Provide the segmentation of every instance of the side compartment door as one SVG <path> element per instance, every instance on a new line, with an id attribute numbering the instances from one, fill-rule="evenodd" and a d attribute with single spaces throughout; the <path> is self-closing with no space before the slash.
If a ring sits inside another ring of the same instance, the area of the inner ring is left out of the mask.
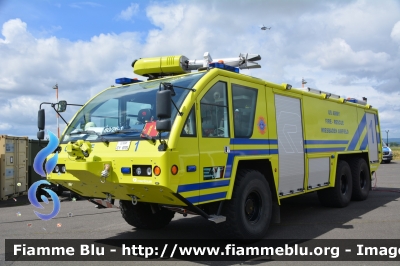
<path id="1" fill-rule="evenodd" d="M 375 114 L 370 113 L 366 113 L 367 130 L 368 146 L 369 159 L 371 163 L 377 162 L 379 160 L 378 157 L 378 143 L 376 131 L 376 123 L 377 119 Z M 363 141 L 363 143 L 361 146 L 365 146 L 364 142 L 365 143 L 367 141 Z M 359 149 L 364 149 L 367 147 L 362 147 Z"/>
<path id="2" fill-rule="evenodd" d="M 302 121 L 301 103 L 299 99 L 275 94 L 275 103 L 276 113 L 279 160 L 279 195 L 282 196 L 297 193 L 303 191 L 304 185 L 304 143 Z"/>
<path id="3" fill-rule="evenodd" d="M 229 78 L 217 77 L 208 84 L 206 88 L 199 96 L 197 101 L 198 111 L 199 145 L 200 167 L 200 182 L 199 187 L 200 191 L 200 195 L 197 201 L 191 203 L 202 203 L 206 201 L 219 200 L 225 198 L 227 194 L 230 179 L 224 179 L 224 175 L 229 149 L 230 142 L 229 115 L 230 110 L 229 103 L 229 94 L 228 90 L 229 82 Z"/>

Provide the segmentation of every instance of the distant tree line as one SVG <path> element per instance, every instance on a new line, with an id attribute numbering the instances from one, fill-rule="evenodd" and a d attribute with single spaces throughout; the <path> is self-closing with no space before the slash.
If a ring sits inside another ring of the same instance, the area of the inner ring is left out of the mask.
<path id="1" fill-rule="evenodd" d="M 400 145 L 400 143 L 396 142 L 389 142 L 389 147 L 399 147 Z"/>

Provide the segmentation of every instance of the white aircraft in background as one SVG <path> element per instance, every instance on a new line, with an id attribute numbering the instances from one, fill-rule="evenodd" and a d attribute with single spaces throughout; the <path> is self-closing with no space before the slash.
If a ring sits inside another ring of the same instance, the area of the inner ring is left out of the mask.
<path id="1" fill-rule="evenodd" d="M 269 28 L 263 25 L 261 28 L 261 30 L 268 30 L 266 29 L 270 30 L 271 28 L 270 26 Z"/>

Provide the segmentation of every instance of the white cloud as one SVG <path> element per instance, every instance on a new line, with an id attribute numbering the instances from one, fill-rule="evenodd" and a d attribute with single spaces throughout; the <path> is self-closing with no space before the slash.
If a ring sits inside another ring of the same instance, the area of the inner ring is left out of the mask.
<path id="1" fill-rule="evenodd" d="M 389 62 L 390 64 L 390 56 L 384 52 L 378 52 L 376 53 L 370 50 L 354 51 L 348 43 L 344 39 L 336 38 L 329 44 L 322 44 L 316 47 L 317 49 L 312 52 L 312 56 L 318 60 L 322 68 L 329 69 L 346 70 L 354 72 L 359 71 L 380 71 L 386 69 Z"/>
<path id="2" fill-rule="evenodd" d="M 398 21 L 394 26 L 391 32 L 391 35 L 390 35 L 392 39 L 400 45 L 400 21 Z"/>
<path id="3" fill-rule="evenodd" d="M 183 15 L 184 9 L 187 13 L 188 14 L 193 15 L 197 14 L 195 10 L 190 10 L 192 8 L 188 8 L 181 4 L 177 5 L 162 6 L 154 5 L 150 6 L 147 10 L 147 14 L 153 24 L 163 29 L 168 30 L 175 29 L 183 24 L 184 24 L 183 17 L 184 19 L 184 13 Z M 189 10 L 185 10 L 185 9 L 189 9 Z"/>
<path id="4" fill-rule="evenodd" d="M 30 41 L 34 38 L 26 31 L 27 25 L 27 24 L 19 19 L 12 19 L 3 24 L 2 30 L 2 34 L 5 38 L 4 39 L 0 39 L 2 43 L 7 44 L 13 44 L 13 46 L 8 47 L 14 49 L 18 49 L 19 48 L 15 46 L 19 46 L 25 41 Z"/>
<path id="5" fill-rule="evenodd" d="M 52 88 L 55 84 L 59 83 L 59 99 L 64 99 L 71 103 L 83 104 L 91 97 L 114 83 L 116 78 L 133 75 L 131 66 L 131 62 L 141 54 L 132 52 L 141 50 L 141 45 L 135 40 L 139 39 L 137 33 L 101 34 L 86 42 L 82 41 L 72 42 L 54 37 L 35 39 L 27 30 L 27 25 L 19 19 L 4 22 L 2 32 L 4 38 L 0 40 L 0 57 L 4 67 L 0 68 L 0 118 L 1 128 L 8 129 L 6 134 L 15 135 L 26 135 L 35 136 L 35 132 L 37 120 L 37 111 L 41 102 L 56 102 L 55 92 Z M 72 107 L 66 115 L 68 121 L 77 109 Z M 49 127 L 54 127 L 55 119 L 50 119 Z M 54 110 L 48 109 L 49 118 L 54 114 Z M 60 119 L 61 125 L 65 124 Z"/>
<path id="6" fill-rule="evenodd" d="M 384 80 L 379 84 L 375 86 L 373 86 L 377 91 L 392 92 L 399 92 L 400 88 L 400 81 L 398 77 L 395 77 L 388 80 Z"/>
<path id="7" fill-rule="evenodd" d="M 6 123 L 1 123 L 0 121 L 0 130 L 8 130 L 12 128 L 10 124 Z"/>
<path id="8" fill-rule="evenodd" d="M 62 27 L 60 26 L 52 26 L 48 28 L 42 28 L 41 32 L 39 33 L 43 35 L 44 35 L 44 36 L 53 34 L 57 32 L 58 31 L 62 30 Z"/>
<path id="9" fill-rule="evenodd" d="M 135 3 L 131 3 L 131 5 L 126 9 L 122 11 L 121 12 L 117 17 L 117 19 L 125 20 L 127 21 L 132 20 L 132 17 L 138 12 L 139 8 L 139 4 Z"/>

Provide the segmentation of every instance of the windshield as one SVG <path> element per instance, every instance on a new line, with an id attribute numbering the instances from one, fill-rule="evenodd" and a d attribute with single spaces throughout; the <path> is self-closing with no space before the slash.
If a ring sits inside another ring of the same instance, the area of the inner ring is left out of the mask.
<path id="1" fill-rule="evenodd" d="M 205 72 L 188 75 L 134 84 L 127 86 L 111 88 L 105 91 L 94 98 L 82 109 L 68 127 L 66 132 L 62 138 L 60 143 L 65 143 L 81 139 L 88 140 L 92 142 L 102 141 L 125 140 L 139 140 L 144 127 L 147 122 L 156 121 L 156 94 L 159 89 L 160 82 L 167 82 L 177 86 L 188 88 L 192 88 L 205 73 Z M 171 98 L 179 109 L 190 90 L 174 88 L 176 95 Z M 177 110 L 172 107 L 171 120 L 172 124 L 177 114 Z M 168 134 L 163 133 L 163 137 L 167 137 Z"/>

